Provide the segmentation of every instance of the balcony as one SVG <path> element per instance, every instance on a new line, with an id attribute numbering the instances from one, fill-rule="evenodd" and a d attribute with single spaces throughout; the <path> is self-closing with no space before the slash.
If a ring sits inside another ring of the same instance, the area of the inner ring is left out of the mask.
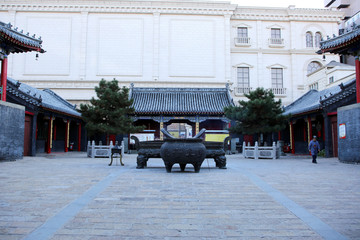
<path id="1" fill-rule="evenodd" d="M 252 88 L 250 87 L 236 87 L 234 88 L 235 94 L 236 95 L 241 95 L 248 94 L 251 90 L 252 92 Z"/>
<path id="2" fill-rule="evenodd" d="M 235 45 L 236 46 L 250 46 L 251 44 L 250 38 L 248 37 L 242 37 L 240 38 L 236 38 L 234 39 Z"/>
<path id="3" fill-rule="evenodd" d="M 279 96 L 285 96 L 286 94 L 286 88 L 270 88 L 270 89 L 274 95 Z"/>
<path id="4" fill-rule="evenodd" d="M 286 46 L 284 44 L 284 39 L 282 38 L 269 38 L 269 47 L 282 47 Z"/>

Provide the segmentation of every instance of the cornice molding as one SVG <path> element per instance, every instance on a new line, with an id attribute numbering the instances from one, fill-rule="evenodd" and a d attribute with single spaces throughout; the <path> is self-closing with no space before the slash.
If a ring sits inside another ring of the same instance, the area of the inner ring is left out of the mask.
<path id="1" fill-rule="evenodd" d="M 78 12 L 101 13 L 132 13 L 151 14 L 155 13 L 164 14 L 180 14 L 203 15 L 214 15 L 231 16 L 231 20 L 255 20 L 288 21 L 310 21 L 333 22 L 339 22 L 344 16 L 344 12 L 324 9 L 288 8 L 254 7 L 243 7 L 227 2 L 205 1 L 182 1 L 176 0 L 132 1 L 106 0 L 108 1 L 92 0 L 36 0 L 27 1 L 25 0 L 0 0 L 0 11 L 18 11 L 41 12 Z"/>
<path id="2" fill-rule="evenodd" d="M 134 13 L 151 14 L 155 13 L 164 14 L 182 14 L 205 15 L 233 15 L 234 10 L 236 9 L 236 5 L 225 2 L 221 3 L 221 2 L 173 1 L 118 1 L 112 0 L 104 1 L 92 0 L 82 1 L 76 0 L 72 1 L 66 0 L 62 0 L 52 1 L 48 0 L 20 1 L 14 1 L 2 0 L 0 3 L 0 9 L 8 11 L 57 12 L 78 12 L 101 13 Z"/>
<path id="3" fill-rule="evenodd" d="M 340 11 L 336 11 L 325 9 L 319 9 L 297 8 L 282 8 L 260 7 L 237 7 L 232 18 L 234 20 L 253 20 L 254 18 L 258 20 L 284 21 L 310 21 L 333 22 L 338 22 L 344 17 L 344 13 Z"/>

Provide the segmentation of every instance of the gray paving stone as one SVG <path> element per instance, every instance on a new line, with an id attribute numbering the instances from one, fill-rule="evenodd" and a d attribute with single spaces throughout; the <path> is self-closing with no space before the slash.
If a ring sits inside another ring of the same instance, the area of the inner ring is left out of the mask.
<path id="1" fill-rule="evenodd" d="M 318 230 L 310 221 L 300 217 L 285 204 L 273 197 L 274 191 L 281 194 L 284 199 L 301 207 L 301 211 L 309 214 L 335 232 L 349 239 L 360 239 L 360 233 L 360 165 L 352 165 L 340 163 L 334 158 L 327 159 L 319 158 L 317 165 L 312 164 L 310 157 L 286 157 L 276 160 L 257 160 L 245 159 L 240 155 L 228 155 L 228 170 L 215 169 L 213 161 L 209 159 L 210 169 L 206 160 L 199 174 L 194 173 L 191 167 L 183 174 L 176 165 L 172 174 L 166 172 L 161 159 L 150 159 L 147 169 L 136 169 L 136 155 L 125 155 L 124 160 L 125 166 L 107 166 L 108 159 L 87 159 L 86 154 L 75 152 L 28 157 L 14 162 L 0 162 L 0 239 L 36 239 L 34 233 L 41 232 L 44 239 L 101 239 L 105 240 L 118 239 L 314 239 L 323 239 Z M 254 180 L 255 178 L 271 190 L 262 189 Z M 53 223 L 48 225 L 54 219 L 64 220 L 64 224 Z"/>

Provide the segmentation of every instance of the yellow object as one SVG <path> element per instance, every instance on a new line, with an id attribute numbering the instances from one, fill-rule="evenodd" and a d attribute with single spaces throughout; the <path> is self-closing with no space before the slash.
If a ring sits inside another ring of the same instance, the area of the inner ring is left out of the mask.
<path id="1" fill-rule="evenodd" d="M 161 140 L 165 139 L 163 137 L 163 133 L 160 131 L 160 140 Z M 161 120 L 160 125 L 160 130 L 163 128 L 163 123 Z"/>
<path id="2" fill-rule="evenodd" d="M 225 138 L 229 136 L 229 134 L 206 134 L 205 137 L 205 141 L 223 142 Z"/>
<path id="3" fill-rule="evenodd" d="M 169 131 L 170 134 L 176 138 L 179 138 L 179 132 L 177 131 Z"/>

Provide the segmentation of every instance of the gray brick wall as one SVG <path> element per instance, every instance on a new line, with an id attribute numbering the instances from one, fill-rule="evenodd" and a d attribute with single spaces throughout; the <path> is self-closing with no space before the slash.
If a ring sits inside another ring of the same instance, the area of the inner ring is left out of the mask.
<path id="1" fill-rule="evenodd" d="M 0 102 L 0 160 L 14 160 L 23 158 L 24 144 L 24 133 L 25 111 L 25 107 L 19 105 L 1 101 Z"/>
<path id="2" fill-rule="evenodd" d="M 360 163 L 360 104 L 354 104 L 339 108 L 338 109 L 338 126 L 341 124 L 345 124 L 346 130 L 346 139 L 338 139 L 339 157 L 339 161 L 345 162 Z"/>

